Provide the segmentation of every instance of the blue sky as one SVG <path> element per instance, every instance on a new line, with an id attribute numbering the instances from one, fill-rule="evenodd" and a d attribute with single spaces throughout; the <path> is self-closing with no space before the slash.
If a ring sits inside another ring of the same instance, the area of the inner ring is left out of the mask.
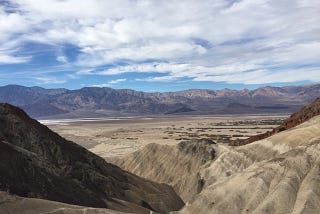
<path id="1" fill-rule="evenodd" d="M 320 0 L 235 0 L 187 1 L 107 0 L 14 0 L 10 1 L 0 0 L 0 85 L 15 84 L 30 86 L 35 85 L 47 88 L 56 88 L 60 87 L 74 89 L 93 86 L 100 87 L 127 88 L 146 91 L 174 91 L 193 88 L 221 89 L 225 88 L 238 89 L 247 88 L 251 89 L 266 85 L 279 86 L 316 83 L 320 83 Z"/>

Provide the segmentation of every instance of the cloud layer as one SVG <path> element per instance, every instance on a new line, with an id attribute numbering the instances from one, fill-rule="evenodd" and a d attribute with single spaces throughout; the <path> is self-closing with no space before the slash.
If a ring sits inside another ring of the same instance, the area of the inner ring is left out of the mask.
<path id="1" fill-rule="evenodd" d="M 55 83 L 67 82 L 87 76 L 108 76 L 132 73 L 144 73 L 149 75 L 145 79 L 133 78 L 132 81 L 176 81 L 185 77 L 192 81 L 205 81 L 248 84 L 290 83 L 303 81 L 320 82 L 320 0 L 249 0 L 173 1 L 119 0 L 115 1 L 93 0 L 13 0 L 0 2 L 0 65 L 32 65 L 41 57 L 52 59 L 52 61 L 41 64 L 36 69 L 31 66 L 26 66 L 25 72 L 29 72 L 29 77 L 47 84 L 51 77 Z M 127 78 L 117 78 L 118 84 Z M 40 44 L 49 49 L 39 47 Z M 72 47 L 72 51 L 68 51 L 68 47 Z M 155 73 L 163 75 L 156 77 Z"/>

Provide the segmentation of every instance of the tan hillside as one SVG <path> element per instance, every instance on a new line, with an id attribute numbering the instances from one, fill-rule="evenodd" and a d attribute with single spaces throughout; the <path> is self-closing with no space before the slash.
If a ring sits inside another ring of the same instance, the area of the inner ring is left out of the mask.
<path id="1" fill-rule="evenodd" d="M 175 146 L 153 144 L 149 144 L 145 148 L 125 157 L 125 158 L 118 160 L 117 164 L 124 169 L 143 177 L 162 183 L 166 183 L 174 187 L 175 190 L 184 201 L 189 201 L 195 195 L 201 191 L 203 186 L 203 182 L 199 173 L 199 169 L 209 161 L 215 158 L 216 153 L 214 149 L 214 143 L 209 140 L 202 140 L 198 141 L 182 142 Z"/>
<path id="2" fill-rule="evenodd" d="M 204 190 L 179 213 L 206 213 L 210 212 L 215 213 L 318 213 L 320 206 L 319 202 L 320 198 L 320 181 L 319 177 L 320 167 L 320 116 L 319 116 L 295 128 L 275 135 L 264 140 L 233 149 L 222 154 L 205 169 L 200 172 L 205 182 Z"/>
<path id="3" fill-rule="evenodd" d="M 122 160 L 118 164 L 128 170 L 155 181 L 170 183 L 186 202 L 186 206 L 182 210 L 172 213 L 216 213 L 220 214 L 247 213 L 319 213 L 320 207 L 320 180 L 319 176 L 320 170 L 320 115 L 291 129 L 276 134 L 268 138 L 246 145 L 238 147 L 232 147 L 221 144 L 211 144 L 206 146 L 209 150 L 214 151 L 214 157 L 203 162 L 198 159 L 202 156 L 183 154 L 178 147 L 174 147 L 155 145 L 150 145 Z"/>

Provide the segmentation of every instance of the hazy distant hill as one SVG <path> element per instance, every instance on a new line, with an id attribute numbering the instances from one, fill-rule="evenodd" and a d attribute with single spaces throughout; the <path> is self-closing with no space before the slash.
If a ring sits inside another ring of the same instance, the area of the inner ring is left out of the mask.
<path id="1" fill-rule="evenodd" d="M 53 116 L 56 117 L 90 117 L 113 116 L 140 115 L 183 114 L 203 115 L 204 114 L 231 114 L 254 113 L 291 113 L 312 101 L 320 95 L 320 84 L 315 85 L 277 87 L 262 87 L 255 90 L 232 90 L 228 89 L 218 90 L 205 90 L 195 89 L 175 92 L 155 93 L 149 93 L 124 89 L 119 89 L 87 87 L 78 90 L 56 89 L 45 89 L 38 87 L 27 87 L 12 85 L 0 87 L 0 102 L 6 102 L 21 107 L 32 116 L 39 117 Z M 191 111 L 184 111 L 189 108 Z"/>

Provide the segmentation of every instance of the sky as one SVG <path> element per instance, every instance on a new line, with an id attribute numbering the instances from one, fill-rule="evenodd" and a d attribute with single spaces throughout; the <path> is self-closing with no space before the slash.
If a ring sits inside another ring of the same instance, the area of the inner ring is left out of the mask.
<path id="1" fill-rule="evenodd" d="M 174 91 L 195 88 L 220 89 L 224 88 L 237 89 L 253 89 L 265 85 L 278 86 L 320 83 L 320 0 L 314 0 L 167 0 L 53 0 L 0 0 L 0 86 L 11 84 L 49 88 L 61 88 L 76 89 L 84 87 L 101 87 L 126 88 L 145 91 Z"/>

